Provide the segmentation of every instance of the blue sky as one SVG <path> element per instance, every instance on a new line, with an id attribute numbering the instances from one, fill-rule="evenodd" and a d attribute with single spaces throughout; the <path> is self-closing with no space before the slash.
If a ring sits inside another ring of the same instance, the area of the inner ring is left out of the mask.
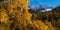
<path id="1" fill-rule="evenodd" d="M 60 5 L 60 0 L 29 0 L 29 6 L 40 6 L 38 5 L 43 4 L 49 6 L 55 7 Z"/>

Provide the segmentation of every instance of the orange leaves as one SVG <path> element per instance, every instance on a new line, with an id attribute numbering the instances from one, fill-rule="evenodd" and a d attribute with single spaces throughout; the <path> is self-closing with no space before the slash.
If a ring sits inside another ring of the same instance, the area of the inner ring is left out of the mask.
<path id="1" fill-rule="evenodd" d="M 0 19 L 1 17 L 0 21 L 6 23 L 8 23 L 9 18 L 5 11 L 1 11 L 0 13 L 2 14 L 0 14 L 1 16 Z"/>

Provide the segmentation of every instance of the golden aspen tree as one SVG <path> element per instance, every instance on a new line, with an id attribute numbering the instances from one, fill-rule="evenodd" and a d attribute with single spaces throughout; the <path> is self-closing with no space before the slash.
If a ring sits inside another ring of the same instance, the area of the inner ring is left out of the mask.
<path id="1" fill-rule="evenodd" d="M 3 30 L 47 30 L 48 29 L 48 26 L 44 24 L 45 23 L 39 20 L 31 20 L 31 16 L 33 15 L 28 12 L 28 0 L 4 0 L 3 2 L 0 2 L 0 21 L 1 23 L 5 23 L 1 25 L 0 27 L 2 27 L 1 29 Z M 42 19 L 42 15 L 41 15 L 41 19 Z M 3 2 L 4 2 L 4 3 Z M 3 27 L 2 26 L 3 26 Z M 3 29 L 2 28 L 3 28 Z M 6 28 L 6 29 L 5 29 Z"/>

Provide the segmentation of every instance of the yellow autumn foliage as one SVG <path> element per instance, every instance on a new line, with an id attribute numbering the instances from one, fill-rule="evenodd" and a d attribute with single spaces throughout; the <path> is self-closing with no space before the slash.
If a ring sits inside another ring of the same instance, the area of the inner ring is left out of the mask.
<path id="1" fill-rule="evenodd" d="M 0 2 L 0 7 L 2 8 L 0 9 L 0 23 L 2 24 L 0 25 L 0 30 L 54 30 L 54 29 L 52 29 L 53 28 L 52 26 L 51 23 L 48 22 L 44 22 L 39 20 L 31 20 L 31 16 L 33 15 L 28 12 L 27 8 L 28 8 L 28 0 L 11 0 L 11 1 L 7 0 L 6 5 L 5 4 L 2 4 L 2 2 Z M 45 23 L 48 25 L 45 25 Z M 3 0 L 6 1 L 6 0 Z M 12 2 L 11 2 L 12 1 Z M 4 23 L 3 23 L 4 22 Z M 8 25 L 7 25 L 8 24 Z"/>

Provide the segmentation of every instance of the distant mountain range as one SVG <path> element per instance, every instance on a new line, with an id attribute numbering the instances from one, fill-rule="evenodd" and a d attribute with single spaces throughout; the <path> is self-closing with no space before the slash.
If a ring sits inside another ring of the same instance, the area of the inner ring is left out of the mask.
<path id="1" fill-rule="evenodd" d="M 52 11 L 53 7 L 45 6 L 46 5 L 41 5 L 38 7 L 32 6 L 28 6 L 28 10 L 32 13 L 37 12 L 41 12 Z"/>

